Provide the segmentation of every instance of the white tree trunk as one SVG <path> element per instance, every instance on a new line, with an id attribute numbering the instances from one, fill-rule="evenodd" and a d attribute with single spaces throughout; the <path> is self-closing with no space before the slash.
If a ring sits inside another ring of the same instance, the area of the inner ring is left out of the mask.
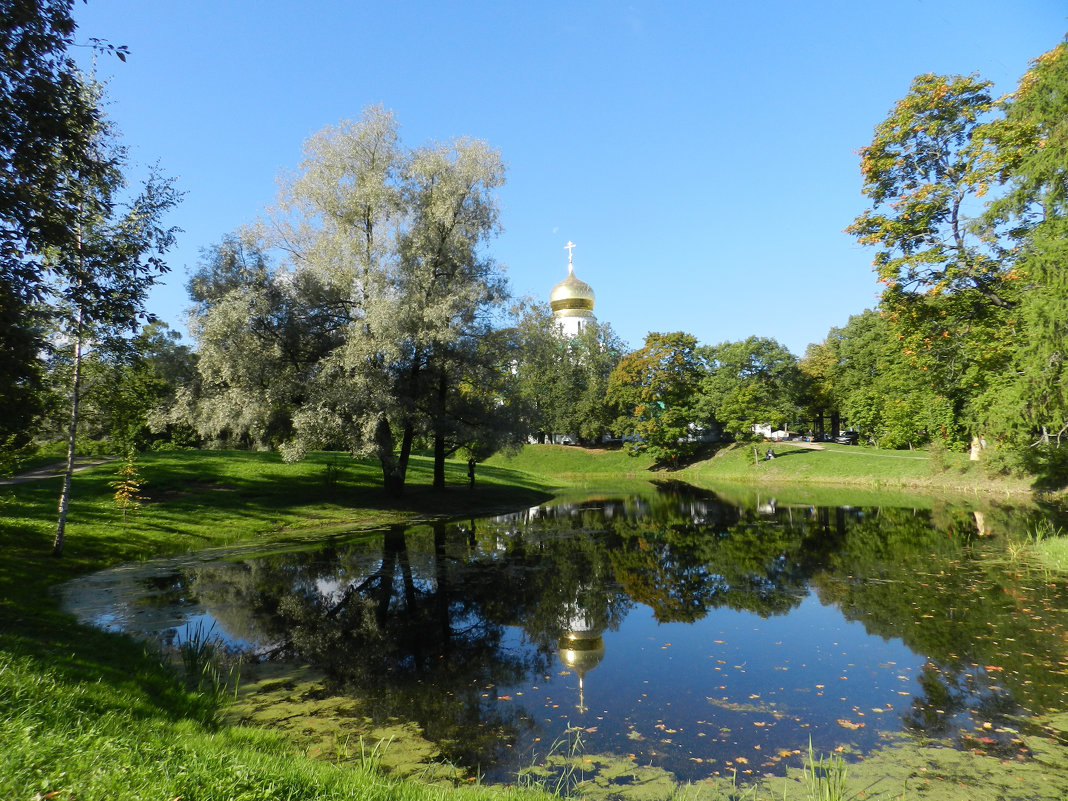
<path id="1" fill-rule="evenodd" d="M 79 308 L 76 322 L 73 352 L 73 370 L 71 396 L 71 413 L 68 437 L 68 448 L 66 465 L 58 508 L 58 517 L 56 533 L 53 545 L 52 556 L 57 557 L 62 555 L 65 542 L 65 527 L 71 492 L 72 477 L 75 459 L 77 425 L 79 416 L 82 346 L 82 313 Z"/>

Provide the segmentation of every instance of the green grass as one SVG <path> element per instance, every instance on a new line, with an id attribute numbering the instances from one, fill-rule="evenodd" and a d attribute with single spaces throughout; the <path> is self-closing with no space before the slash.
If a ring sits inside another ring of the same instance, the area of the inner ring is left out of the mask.
<path id="1" fill-rule="evenodd" d="M 569 484 L 581 484 L 606 477 L 617 479 L 651 479 L 652 459 L 644 456 L 632 457 L 622 449 L 588 449 L 571 446 L 553 445 L 527 445 L 514 454 L 498 454 L 486 461 L 487 465 L 517 470 L 537 476 L 550 477 L 559 482 Z"/>
<path id="2" fill-rule="evenodd" d="M 750 487 L 771 486 L 777 488 L 802 485 L 808 488 L 823 486 L 871 490 L 921 490 L 939 492 L 983 492 L 1029 494 L 1032 488 L 1024 481 L 990 480 L 964 453 L 946 453 L 933 462 L 926 451 L 888 451 L 868 447 L 827 444 L 820 450 L 805 448 L 793 443 L 759 443 L 721 447 L 713 456 L 676 471 L 654 470 L 652 459 L 644 456 L 632 457 L 620 449 L 594 450 L 563 446 L 526 446 L 514 455 L 497 455 L 488 464 L 509 468 L 545 479 L 576 486 L 591 486 L 608 479 L 681 480 L 700 486 L 743 485 Z M 769 446 L 778 456 L 766 462 L 763 457 Z M 754 462 L 754 446 L 758 456 Z"/>

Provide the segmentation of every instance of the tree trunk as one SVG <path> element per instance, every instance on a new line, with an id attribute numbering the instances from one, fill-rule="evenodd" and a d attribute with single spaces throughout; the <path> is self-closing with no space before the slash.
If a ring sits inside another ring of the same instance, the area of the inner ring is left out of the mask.
<path id="1" fill-rule="evenodd" d="M 375 436 L 375 449 L 380 462 L 383 478 L 383 487 L 386 494 L 392 498 L 403 494 L 404 482 L 404 472 L 394 453 L 394 437 L 388 421 L 385 417 L 380 417 L 376 425 Z"/>
<path id="2" fill-rule="evenodd" d="M 445 489 L 445 456 L 446 446 L 444 434 L 437 433 L 434 438 L 434 456 L 433 489 Z"/>
<path id="3" fill-rule="evenodd" d="M 446 449 L 444 427 L 445 408 L 448 390 L 448 381 L 446 373 L 443 369 L 438 378 L 436 419 L 435 423 L 433 489 L 445 489 L 445 453 Z"/>
<path id="4" fill-rule="evenodd" d="M 400 454 L 397 463 L 401 485 L 403 486 L 406 480 L 406 473 L 413 445 L 414 435 L 414 429 L 410 422 L 407 422 L 403 430 Z"/>
<path id="5" fill-rule="evenodd" d="M 82 350 L 82 312 L 79 308 L 76 320 L 73 354 L 73 371 L 71 395 L 71 412 L 68 436 L 68 450 L 62 488 L 58 506 L 58 518 L 52 553 L 53 558 L 62 556 L 65 543 L 65 528 L 70 500 L 76 448 L 76 437 L 79 414 Z"/>

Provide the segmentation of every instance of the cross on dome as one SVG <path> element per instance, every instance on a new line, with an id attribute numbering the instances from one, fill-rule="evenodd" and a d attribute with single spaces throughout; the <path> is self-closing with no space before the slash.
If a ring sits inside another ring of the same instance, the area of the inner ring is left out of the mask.
<path id="1" fill-rule="evenodd" d="M 569 251 L 569 260 L 568 264 L 569 274 L 573 272 L 573 249 L 577 246 L 569 240 L 567 244 L 563 248 Z"/>

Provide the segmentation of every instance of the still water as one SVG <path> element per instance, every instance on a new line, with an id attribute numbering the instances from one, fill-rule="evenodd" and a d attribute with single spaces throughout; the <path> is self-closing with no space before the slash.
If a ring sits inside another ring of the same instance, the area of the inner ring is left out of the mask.
<path id="1" fill-rule="evenodd" d="M 727 772 L 775 774 L 811 742 L 817 751 L 862 754 L 893 734 L 921 737 L 1016 759 L 1027 757 L 1018 729 L 1029 717 L 1068 710 L 1068 590 L 1063 579 L 1023 565 L 1011 548 L 1039 513 L 1006 507 L 968 508 L 924 501 L 925 508 L 787 505 L 770 498 L 740 499 L 677 484 L 641 492 L 609 494 L 487 519 L 416 525 L 257 550 L 217 551 L 114 569 L 80 579 L 62 588 L 68 610 L 98 625 L 172 643 L 208 629 L 247 661 L 311 665 L 327 677 L 323 692 L 358 699 L 361 713 L 377 720 L 413 721 L 444 757 L 493 781 L 507 781 L 555 743 L 579 732 L 584 750 L 663 768 L 684 781 Z"/>

